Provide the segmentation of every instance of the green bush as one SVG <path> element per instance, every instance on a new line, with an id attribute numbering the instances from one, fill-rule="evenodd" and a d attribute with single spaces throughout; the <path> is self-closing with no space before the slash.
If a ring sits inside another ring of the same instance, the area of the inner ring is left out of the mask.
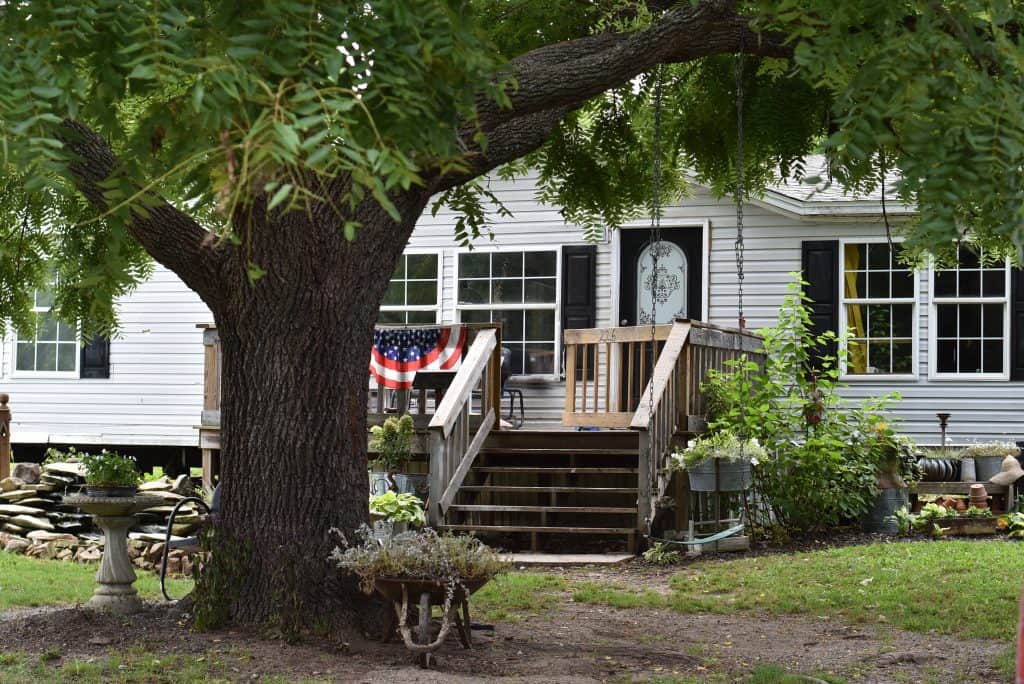
<path id="1" fill-rule="evenodd" d="M 892 461 L 906 479 L 915 479 L 910 440 L 897 436 L 882 413 L 898 395 L 892 394 L 856 404 L 840 399 L 839 360 L 825 352 L 839 340 L 834 333 L 816 334 L 811 330 L 810 310 L 799 279 L 791 284 L 775 327 L 759 331 L 764 336 L 764 368 L 744 357 L 728 364 L 726 372 L 710 371 L 702 388 L 708 397 L 708 422 L 711 433 L 727 431 L 742 439 L 756 439 L 772 456 L 755 466 L 755 490 L 768 509 L 758 511 L 760 525 L 778 524 L 791 529 L 809 529 L 858 519 L 867 512 L 877 491 L 878 470 L 887 461 Z"/>

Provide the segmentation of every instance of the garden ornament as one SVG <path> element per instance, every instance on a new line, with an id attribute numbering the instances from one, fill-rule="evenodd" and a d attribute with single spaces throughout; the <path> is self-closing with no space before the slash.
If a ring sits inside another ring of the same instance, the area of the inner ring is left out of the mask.
<path id="1" fill-rule="evenodd" d="M 990 481 L 996 484 L 1003 485 L 1011 485 L 1024 476 L 1024 470 L 1015 456 L 1007 456 L 1003 461 L 1001 465 L 1001 471 L 992 477 Z"/>

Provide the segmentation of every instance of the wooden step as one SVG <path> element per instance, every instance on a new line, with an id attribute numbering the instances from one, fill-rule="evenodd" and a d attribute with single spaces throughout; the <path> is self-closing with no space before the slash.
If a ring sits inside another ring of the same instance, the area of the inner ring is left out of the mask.
<path id="1" fill-rule="evenodd" d="M 638 451 L 634 449 L 594 448 L 515 448 L 501 448 L 499 449 L 486 449 L 480 452 L 484 455 L 499 456 L 621 456 L 638 457 Z"/>
<path id="2" fill-rule="evenodd" d="M 503 525 L 445 524 L 440 526 L 443 530 L 460 531 L 501 532 L 561 533 L 574 534 L 633 534 L 638 531 L 633 528 L 591 527 L 526 526 L 514 525 Z"/>
<path id="3" fill-rule="evenodd" d="M 502 485 L 463 485 L 459 491 L 489 492 L 503 492 L 529 494 L 536 493 L 581 493 L 604 494 L 636 494 L 639 490 L 634 487 L 591 487 L 557 486 L 524 486 Z"/>
<path id="4" fill-rule="evenodd" d="M 536 513 L 589 513 L 612 514 L 637 514 L 637 507 L 570 506 L 524 505 L 461 504 L 460 504 L 450 505 L 449 510 L 453 510 L 465 512 L 513 512 Z"/>
<path id="5" fill-rule="evenodd" d="M 638 473 L 638 468 L 612 467 L 599 467 L 595 468 L 585 467 L 567 467 L 491 466 L 473 466 L 472 472 L 489 472 L 524 473 L 545 475 L 550 474 L 634 474 Z"/>

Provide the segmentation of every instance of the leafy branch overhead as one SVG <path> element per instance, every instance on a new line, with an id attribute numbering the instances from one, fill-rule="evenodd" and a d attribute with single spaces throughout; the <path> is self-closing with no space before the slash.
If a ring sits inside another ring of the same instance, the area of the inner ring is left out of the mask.
<path id="1" fill-rule="evenodd" d="M 413 221 L 436 193 L 460 214 L 457 239 L 464 243 L 488 230 L 485 209 L 493 198 L 476 179 L 496 169 L 537 174 L 541 196 L 593 236 L 647 211 L 651 171 L 653 68 L 662 63 L 664 183 L 668 198 L 685 193 L 690 175 L 725 195 L 735 188 L 735 59 L 744 59 L 746 177 L 756 189 L 781 173 L 801 175 L 801 156 L 816 150 L 829 154 L 832 181 L 862 190 L 875 188 L 894 169 L 901 173 L 890 198 L 918 204 L 922 218 L 908 229 L 910 249 L 948 245 L 965 230 L 1004 252 L 1024 239 L 1024 112 L 1021 97 L 1020 7 L 1010 0 L 755 0 L 543 2 L 536 0 L 419 0 L 352 2 L 146 2 L 29 0 L 2 6 L 0 23 L 0 312 L 25 329 L 32 324 L 27 288 L 46 286 L 57 271 L 57 310 L 65 320 L 81 320 L 89 333 L 109 331 L 116 325 L 110 302 L 148 276 L 150 255 L 171 268 L 215 308 L 219 297 L 276 271 L 258 236 L 267 216 L 305 215 L 346 240 L 402 240 L 398 225 Z"/>

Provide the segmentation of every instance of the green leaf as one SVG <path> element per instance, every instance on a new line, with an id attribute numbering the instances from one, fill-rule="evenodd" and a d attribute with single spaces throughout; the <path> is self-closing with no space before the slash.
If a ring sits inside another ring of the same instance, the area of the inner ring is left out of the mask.
<path id="1" fill-rule="evenodd" d="M 273 209 L 287 198 L 293 187 L 291 184 L 282 184 L 277 190 L 271 199 L 268 205 L 268 209 Z"/>

